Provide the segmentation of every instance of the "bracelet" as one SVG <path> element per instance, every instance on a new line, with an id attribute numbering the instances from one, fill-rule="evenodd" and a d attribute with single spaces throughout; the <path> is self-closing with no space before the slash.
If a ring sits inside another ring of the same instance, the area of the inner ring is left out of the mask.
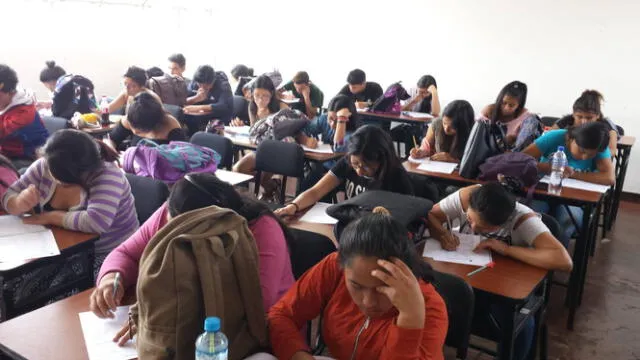
<path id="1" fill-rule="evenodd" d="M 347 121 L 336 121 L 339 123 L 344 123 L 345 124 L 349 122 Z"/>
<path id="2" fill-rule="evenodd" d="M 292 201 L 293 202 L 291 202 L 287 205 L 291 205 L 295 206 L 296 210 L 295 213 L 296 211 L 296 213 L 300 211 L 299 205 Z"/>

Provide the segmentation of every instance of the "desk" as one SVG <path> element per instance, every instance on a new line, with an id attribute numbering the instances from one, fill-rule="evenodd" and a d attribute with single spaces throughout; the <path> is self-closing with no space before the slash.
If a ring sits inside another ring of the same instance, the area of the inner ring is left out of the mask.
<path id="1" fill-rule="evenodd" d="M 225 134 L 225 138 L 226 137 L 231 140 L 233 144 L 236 149 L 235 154 L 240 150 L 249 150 L 254 151 L 257 149 L 257 145 L 250 140 L 248 136 L 233 136 L 229 134 Z M 318 162 L 324 162 L 332 160 L 336 160 L 341 158 L 346 154 L 342 153 L 321 153 L 305 151 L 305 159 L 309 161 Z"/>
<path id="2" fill-rule="evenodd" d="M 217 169 L 215 173 L 216 177 L 223 181 L 235 186 L 248 183 L 254 179 L 253 175 L 244 174 L 226 170 L 222 169 Z"/>
<path id="3" fill-rule="evenodd" d="M 372 119 L 389 122 L 391 121 L 395 122 L 399 122 L 411 124 L 428 124 L 433 120 L 433 116 L 418 117 L 414 117 L 406 115 L 400 114 L 385 113 L 366 111 L 358 111 L 358 114 L 363 118 L 368 119 Z"/>
<path id="4" fill-rule="evenodd" d="M 0 263 L 0 320 L 5 320 L 43 306 L 49 301 L 77 288 L 84 289 L 93 287 L 94 242 L 98 239 L 96 235 L 81 233 L 53 226 L 52 230 L 61 254 L 56 256 L 36 259 L 17 263 Z M 53 286 L 44 281 L 41 288 L 30 289 L 33 293 L 24 294 L 25 284 L 22 278 L 26 273 L 35 276 L 28 281 L 30 286 L 42 276 L 51 276 L 57 274 L 66 267 L 70 267 L 73 265 L 77 265 L 72 272 L 72 278 Z"/>
<path id="5" fill-rule="evenodd" d="M 572 257 L 574 266 L 569 283 L 566 302 L 569 309 L 569 315 L 567 321 L 567 328 L 572 329 L 577 308 L 581 301 L 589 258 L 588 251 L 594 242 L 597 233 L 598 217 L 604 196 L 599 193 L 579 189 L 563 188 L 561 195 L 553 195 L 542 189 L 535 189 L 534 198 L 556 204 L 581 207 L 584 212 L 582 222 L 582 228 L 578 230 L 579 234 Z M 466 186 L 472 184 L 482 184 L 480 180 L 462 178 L 456 170 L 451 174 L 436 173 L 418 170 L 419 164 L 412 163 L 407 161 L 403 165 L 408 172 L 425 176 L 435 181 L 447 184 Z"/>
<path id="6" fill-rule="evenodd" d="M 611 203 L 607 213 L 608 214 L 605 226 L 606 230 L 610 230 L 617 217 L 621 193 L 622 192 L 632 146 L 634 145 L 636 139 L 632 136 L 622 136 L 619 140 L 617 146 L 618 151 L 616 155 L 615 173 L 616 183 L 614 186 L 614 191 Z"/>
<path id="7" fill-rule="evenodd" d="M 112 123 L 108 125 L 104 125 L 99 128 L 83 128 L 82 130 L 86 132 L 94 137 L 99 138 L 104 136 L 108 134 L 112 129 L 116 127 L 117 123 Z"/>

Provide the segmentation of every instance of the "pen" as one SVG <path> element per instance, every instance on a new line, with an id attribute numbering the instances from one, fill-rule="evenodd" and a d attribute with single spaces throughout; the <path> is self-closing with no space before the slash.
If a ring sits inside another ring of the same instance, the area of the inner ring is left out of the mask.
<path id="1" fill-rule="evenodd" d="M 418 146 L 415 136 L 413 136 L 413 137 L 414 146 L 417 150 Z"/>
<path id="2" fill-rule="evenodd" d="M 117 272 L 116 273 L 113 286 L 113 299 L 115 304 L 116 298 L 116 294 L 120 280 L 121 275 L 119 274 L 121 273 Z"/>
<path id="3" fill-rule="evenodd" d="M 468 273 L 467 276 L 470 277 L 484 270 L 489 268 L 493 268 L 495 264 L 493 261 L 492 261 L 488 263 L 488 264 L 477 269 Z"/>

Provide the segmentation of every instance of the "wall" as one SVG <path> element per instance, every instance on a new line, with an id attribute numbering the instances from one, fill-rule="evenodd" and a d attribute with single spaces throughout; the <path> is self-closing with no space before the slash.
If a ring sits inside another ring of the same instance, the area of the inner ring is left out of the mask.
<path id="1" fill-rule="evenodd" d="M 98 95 L 119 92 L 122 74 L 129 65 L 166 67 L 166 57 L 173 52 L 183 52 L 187 57 L 189 74 L 200 64 L 208 63 L 228 72 L 235 63 L 246 63 L 261 73 L 277 66 L 288 79 L 296 70 L 306 69 L 314 82 L 324 90 L 326 102 L 343 84 L 348 71 L 356 67 L 364 68 L 369 78 L 385 86 L 400 79 L 411 87 L 421 74 L 433 74 L 438 82 L 443 105 L 452 100 L 462 98 L 470 101 L 477 110 L 494 100 L 501 86 L 514 79 L 526 82 L 530 90 L 527 106 L 530 110 L 549 115 L 569 114 L 574 99 L 586 88 L 598 88 L 605 96 L 604 113 L 626 129 L 627 134 L 640 135 L 640 124 L 635 119 L 640 110 L 635 84 L 640 83 L 640 76 L 636 68 L 640 61 L 639 22 L 640 2 L 629 0 L 552 0 L 525 1 L 495 0 L 403 0 L 391 2 L 379 0 L 270 1 L 248 0 L 241 1 L 148 0 L 152 8 L 31 0 L 0 0 L 0 13 L 17 15 L 3 18 L 2 52 L 0 60 L 16 68 L 24 85 L 36 90 L 39 96 L 47 96 L 38 80 L 38 74 L 47 59 L 54 59 L 68 71 L 88 76 L 96 83 Z M 640 145 L 634 148 L 625 187 L 625 191 L 640 192 Z M 177 9 L 177 4 L 192 10 Z"/>

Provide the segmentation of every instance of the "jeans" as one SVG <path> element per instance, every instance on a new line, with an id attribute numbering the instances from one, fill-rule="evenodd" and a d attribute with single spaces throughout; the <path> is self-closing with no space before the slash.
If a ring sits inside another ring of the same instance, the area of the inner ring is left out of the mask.
<path id="1" fill-rule="evenodd" d="M 551 206 L 547 203 L 539 200 L 534 200 L 531 205 L 532 209 L 538 212 L 542 212 L 550 215 L 558 221 L 562 232 L 560 238 L 558 239 L 567 249 L 569 241 L 575 232 L 582 227 L 582 220 L 584 212 L 580 207 L 560 205 Z M 575 228 L 577 223 L 578 229 Z M 573 220 L 575 220 L 575 225 L 573 221 Z"/>

